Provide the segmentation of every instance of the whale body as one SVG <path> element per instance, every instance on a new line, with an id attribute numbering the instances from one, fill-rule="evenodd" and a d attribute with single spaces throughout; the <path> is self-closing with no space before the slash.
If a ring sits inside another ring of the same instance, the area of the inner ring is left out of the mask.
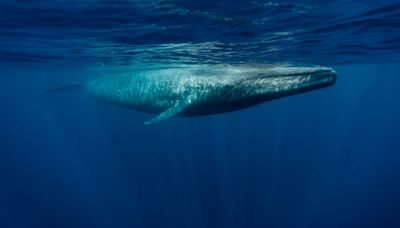
<path id="1" fill-rule="evenodd" d="M 335 83 L 337 73 L 331 68 L 317 66 L 309 67 L 278 66 L 264 65 L 197 65 L 195 66 L 169 67 L 165 68 L 140 70 L 123 75 L 93 78 L 81 84 L 71 84 L 51 89 L 50 92 L 74 88 L 80 88 L 92 97 L 108 103 L 143 112 L 155 114 L 158 116 L 144 123 L 151 124 L 176 116 L 193 116 L 215 114 L 238 110 L 276 99 L 309 91 L 329 86 Z"/>

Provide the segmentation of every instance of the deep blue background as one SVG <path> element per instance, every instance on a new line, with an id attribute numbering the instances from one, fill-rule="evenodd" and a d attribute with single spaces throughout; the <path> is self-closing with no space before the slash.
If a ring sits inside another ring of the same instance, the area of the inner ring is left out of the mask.
<path id="1" fill-rule="evenodd" d="M 400 79 L 397 64 L 366 65 L 336 67 L 339 76 L 336 85 L 330 88 L 275 101 L 242 111 L 220 115 L 195 118 L 179 118 L 148 126 L 142 123 L 152 116 L 99 103 L 79 93 L 69 93 L 47 96 L 39 94 L 45 80 L 30 80 L 30 72 L 20 73 L 4 72 L 9 80 L 0 87 L 1 124 L 0 171 L 1 178 L 0 201 L 0 223 L 2 227 L 34 225 L 52 227 L 291 227 L 397 227 L 400 223 L 398 215 L 400 202 L 399 156 L 400 112 L 398 104 Z M 45 78 L 47 73 L 37 73 L 35 78 Z"/>
<path id="2" fill-rule="evenodd" d="M 0 227 L 230 227 L 394 227 L 400 227 L 400 89 L 400 5 L 398 0 L 365 1 L 359 0 L 234 1 L 146 0 L 120 1 L 82 0 L 78 1 L 56 0 L 28 1 L 0 1 Z M 52 86 L 93 76 L 119 74 L 142 66 L 156 68 L 162 64 L 185 64 L 287 63 L 301 65 L 317 64 L 332 67 L 338 72 L 337 83 L 332 87 L 271 102 L 241 111 L 220 115 L 191 118 L 176 118 L 149 126 L 142 124 L 152 116 L 100 103 L 78 92 L 43 95 L 43 91 Z"/>

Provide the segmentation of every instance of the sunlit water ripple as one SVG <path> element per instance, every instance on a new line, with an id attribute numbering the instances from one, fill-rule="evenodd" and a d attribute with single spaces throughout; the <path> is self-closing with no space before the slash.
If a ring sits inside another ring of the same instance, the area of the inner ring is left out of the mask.
<path id="1" fill-rule="evenodd" d="M 0 62 L 8 63 L 46 64 L 50 62 L 63 64 L 70 63 L 92 65 L 128 66 L 142 64 L 165 63 L 185 63 L 189 64 L 208 63 L 262 63 L 289 62 L 328 65 L 355 63 L 394 62 L 400 60 L 400 3 L 396 1 L 351 1 L 347 0 L 329 1 L 200 1 L 149 1 L 145 0 L 123 1 L 97 1 L 93 0 L 79 1 L 58 0 L 60 1 L 12 1 L 0 3 Z"/>

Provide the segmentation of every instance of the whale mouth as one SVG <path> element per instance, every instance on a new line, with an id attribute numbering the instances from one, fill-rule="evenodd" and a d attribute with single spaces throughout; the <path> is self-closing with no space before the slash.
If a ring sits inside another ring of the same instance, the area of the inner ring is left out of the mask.
<path id="1" fill-rule="evenodd" d="M 312 85 L 313 84 L 321 86 L 328 86 L 333 85 L 336 81 L 337 74 L 336 71 L 331 68 L 324 68 L 315 71 L 310 74 L 308 74 L 310 77 L 309 81 Z"/>
<path id="2" fill-rule="evenodd" d="M 332 69 L 325 69 L 327 70 L 322 70 L 311 75 L 310 82 L 310 83 L 316 85 L 314 86 L 325 87 L 330 86 L 334 84 L 335 84 L 337 75 L 336 76 L 336 71 Z"/>

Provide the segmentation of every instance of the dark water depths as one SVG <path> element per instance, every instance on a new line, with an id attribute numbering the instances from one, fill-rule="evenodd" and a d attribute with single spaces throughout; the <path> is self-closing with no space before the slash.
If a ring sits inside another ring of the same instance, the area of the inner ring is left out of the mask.
<path id="1" fill-rule="evenodd" d="M 0 227 L 269 227 L 400 227 L 400 140 L 399 76 L 400 22 L 400 3 L 396 1 L 98 1 L 64 1 L 1 1 L 0 9 Z M 263 104 L 247 110 L 220 115 L 192 118 L 177 118 L 150 126 L 143 125 L 150 115 L 119 108 L 92 100 L 80 93 L 64 93 L 44 96 L 41 92 L 54 84 L 79 80 L 89 76 L 110 75 L 144 66 L 155 68 L 165 64 L 234 63 L 277 63 L 318 64 L 334 67 L 338 74 L 337 83 L 332 87 Z"/>

